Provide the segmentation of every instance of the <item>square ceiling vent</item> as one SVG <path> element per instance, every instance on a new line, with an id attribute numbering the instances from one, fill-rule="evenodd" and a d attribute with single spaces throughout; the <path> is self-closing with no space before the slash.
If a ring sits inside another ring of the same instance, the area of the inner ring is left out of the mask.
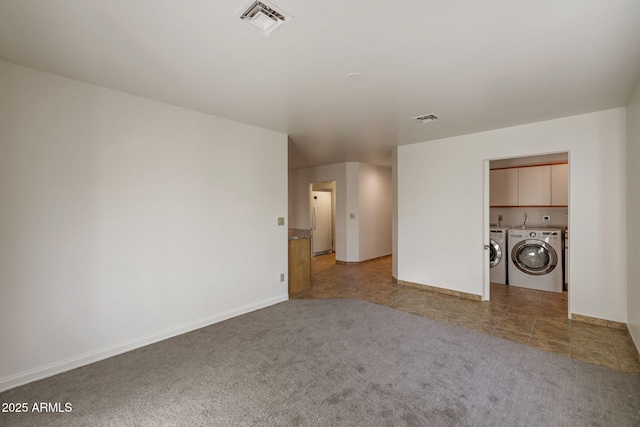
<path id="1" fill-rule="evenodd" d="M 248 8 L 242 8 L 243 12 L 241 13 L 240 18 L 262 33 L 264 36 L 269 37 L 284 24 L 293 18 L 293 17 L 269 2 L 265 1 L 251 1 L 247 3 Z"/>

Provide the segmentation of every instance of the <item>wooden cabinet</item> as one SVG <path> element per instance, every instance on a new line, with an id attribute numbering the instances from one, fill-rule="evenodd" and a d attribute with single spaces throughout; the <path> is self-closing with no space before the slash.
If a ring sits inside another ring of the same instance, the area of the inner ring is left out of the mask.
<path id="1" fill-rule="evenodd" d="M 289 281 L 288 288 L 290 297 L 302 293 L 311 289 L 311 238 L 298 238 L 289 240 Z"/>
<path id="2" fill-rule="evenodd" d="M 551 165 L 551 206 L 568 206 L 568 164 L 558 164 L 554 165 Z"/>
<path id="3" fill-rule="evenodd" d="M 524 167 L 518 168 L 518 206 L 551 206 L 551 165 L 542 166 Z"/>
<path id="4" fill-rule="evenodd" d="M 506 168 L 490 170 L 490 206 L 494 207 L 541 206 L 548 207 L 555 206 L 564 207 L 568 206 L 568 164 L 560 164 Z"/>
<path id="5" fill-rule="evenodd" d="M 518 206 L 518 168 L 511 168 L 509 169 L 498 169 L 490 171 L 490 206 Z"/>

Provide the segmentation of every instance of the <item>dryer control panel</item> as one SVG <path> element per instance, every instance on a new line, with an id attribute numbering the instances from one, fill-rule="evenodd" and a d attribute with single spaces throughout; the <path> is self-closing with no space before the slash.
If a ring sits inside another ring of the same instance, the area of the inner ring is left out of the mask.
<path id="1" fill-rule="evenodd" d="M 542 232 L 542 236 L 544 240 L 544 241 L 548 242 L 551 240 L 556 240 L 559 238 L 558 233 L 559 232 L 554 231 L 552 232 Z"/>

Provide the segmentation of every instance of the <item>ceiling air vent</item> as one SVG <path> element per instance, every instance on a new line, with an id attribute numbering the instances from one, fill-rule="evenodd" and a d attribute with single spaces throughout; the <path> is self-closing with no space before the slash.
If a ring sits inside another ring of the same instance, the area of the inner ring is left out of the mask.
<path id="1" fill-rule="evenodd" d="M 423 123 L 432 122 L 438 120 L 438 118 L 435 114 L 431 113 L 427 114 L 414 117 L 413 119 Z"/>
<path id="2" fill-rule="evenodd" d="M 239 17 L 267 37 L 269 37 L 279 28 L 285 23 L 292 19 L 293 17 L 280 9 L 276 6 L 266 1 L 255 1 L 250 3 L 250 6 Z"/>

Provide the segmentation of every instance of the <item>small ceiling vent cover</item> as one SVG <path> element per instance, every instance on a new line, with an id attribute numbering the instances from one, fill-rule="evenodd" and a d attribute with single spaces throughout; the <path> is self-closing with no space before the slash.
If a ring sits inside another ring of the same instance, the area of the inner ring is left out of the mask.
<path id="1" fill-rule="evenodd" d="M 269 37 L 285 23 L 292 19 L 293 17 L 280 9 L 276 6 L 264 0 L 250 2 L 248 9 L 241 13 L 240 18 L 262 33 L 265 37 Z"/>
<path id="2" fill-rule="evenodd" d="M 431 113 L 427 114 L 426 114 L 414 117 L 413 119 L 423 123 L 432 122 L 438 120 L 438 118 L 435 114 Z"/>

